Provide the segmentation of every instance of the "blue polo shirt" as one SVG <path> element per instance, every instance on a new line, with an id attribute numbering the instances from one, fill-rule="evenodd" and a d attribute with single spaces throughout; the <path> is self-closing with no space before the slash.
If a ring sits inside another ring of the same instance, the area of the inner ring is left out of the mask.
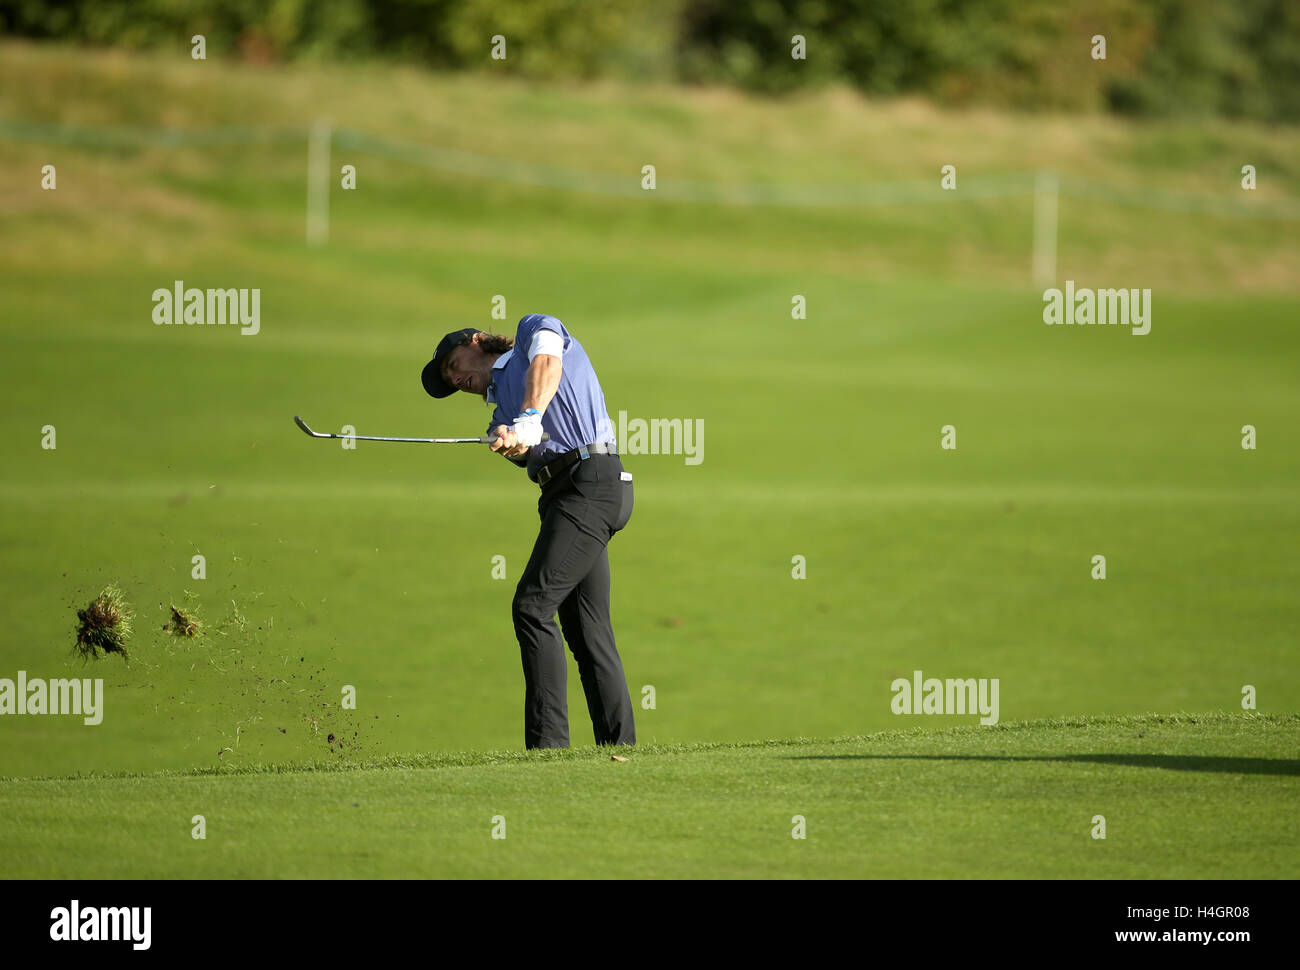
<path id="1" fill-rule="evenodd" d="M 529 367 L 528 352 L 537 331 L 547 328 L 563 338 L 562 374 L 558 389 L 542 416 L 542 428 L 551 438 L 530 448 L 526 459 L 511 459 L 526 469 L 530 479 L 536 481 L 538 470 L 549 461 L 584 444 L 600 443 L 617 444 L 614 429 L 609 418 L 602 389 L 585 350 L 556 317 L 542 314 L 529 314 L 520 319 L 512 349 L 499 357 L 492 370 L 493 381 L 487 391 L 487 400 L 496 405 L 488 432 L 499 425 L 512 425 L 522 409 L 527 373 Z"/>

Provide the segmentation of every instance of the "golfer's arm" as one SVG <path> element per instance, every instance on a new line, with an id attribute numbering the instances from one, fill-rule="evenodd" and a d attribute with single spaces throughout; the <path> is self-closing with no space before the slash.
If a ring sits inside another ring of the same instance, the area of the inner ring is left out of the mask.
<path id="1" fill-rule="evenodd" d="M 562 363 L 559 357 L 547 354 L 538 354 L 532 361 L 526 375 L 525 390 L 522 406 L 523 411 L 532 408 L 543 414 L 558 389 L 562 372 Z"/>

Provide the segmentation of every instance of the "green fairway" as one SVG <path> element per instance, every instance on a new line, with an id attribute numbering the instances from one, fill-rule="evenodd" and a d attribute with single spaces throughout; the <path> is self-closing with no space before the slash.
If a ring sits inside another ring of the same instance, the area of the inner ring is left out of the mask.
<path id="1" fill-rule="evenodd" d="M 1293 807 L 1300 789 L 1300 718 L 1184 715 L 1062 720 L 837 739 L 670 746 L 631 750 L 621 765 L 590 749 L 526 755 L 520 752 L 414 757 L 340 770 L 283 767 L 236 772 L 10 781 L 0 788 L 0 847 L 12 872 L 58 878 L 358 878 L 379 877 L 665 878 L 810 877 L 835 878 L 1291 878 L 1300 862 L 1300 830 Z M 204 815 L 206 839 L 192 838 L 193 816 Z M 805 839 L 792 837 L 802 815 Z"/>
<path id="2" fill-rule="evenodd" d="M 1300 236 L 1293 221 L 1138 208 L 1062 196 L 1058 276 L 1087 286 L 1153 288 L 1152 329 L 1044 326 L 1042 288 L 1029 283 L 1032 198 L 963 198 L 929 204 L 805 208 L 662 201 L 473 178 L 334 147 L 329 245 L 304 244 L 306 144 L 98 146 L 0 135 L 0 508 L 0 678 L 104 678 L 103 723 L 62 716 L 0 716 L 0 777 L 134 771 L 131 777 L 5 783 L 0 838 L 13 875 L 1281 876 L 1294 873 L 1296 728 L 1300 615 Z M 835 91 L 773 102 L 710 90 L 547 86 L 372 66 L 256 68 L 0 42 L 0 119 L 110 126 L 308 125 L 315 117 L 398 140 L 630 180 L 654 163 L 661 181 L 797 185 L 937 181 L 941 164 L 988 177 L 1039 169 L 1176 194 L 1232 196 L 1243 157 L 1261 164 L 1259 204 L 1300 194 L 1300 133 L 1262 127 L 946 113 L 906 102 L 878 105 Z M 537 532 L 536 486 L 484 448 L 311 441 L 292 424 L 378 435 L 481 435 L 491 412 L 467 398 L 432 403 L 417 377 L 444 332 L 469 325 L 507 332 L 528 312 L 554 313 L 583 343 L 600 375 L 611 417 L 703 421 L 702 462 L 676 454 L 624 455 L 638 490 L 632 523 L 611 544 L 614 621 L 643 744 L 624 765 L 596 754 L 575 668 L 570 680 L 571 755 L 443 762 L 445 752 L 521 749 L 523 681 L 509 603 Z M 927 677 L 999 680 L 1001 720 L 1034 727 L 976 727 L 976 715 L 895 715 L 889 685 L 920 670 Z M 153 324 L 153 291 L 184 285 L 261 289 L 261 331 Z M 115 583 L 137 610 L 131 659 L 74 660 L 76 611 Z M 197 604 L 203 634 L 181 641 L 161 632 L 171 605 Z M 229 774 L 229 768 L 322 760 L 357 771 Z M 755 738 L 832 738 L 920 728 L 962 731 L 751 746 Z M 1188 722 L 1124 720 L 1154 710 L 1219 712 Z M 209 840 L 190 842 L 191 815 L 208 815 Z M 789 840 L 790 816 L 809 817 L 808 842 Z M 506 843 L 486 837 L 496 812 L 510 819 Z M 1108 816 L 1107 841 L 1088 838 L 1092 814 Z M 338 166 L 357 165 L 357 190 L 339 188 Z M 57 166 L 57 190 L 40 189 L 45 164 Z"/>

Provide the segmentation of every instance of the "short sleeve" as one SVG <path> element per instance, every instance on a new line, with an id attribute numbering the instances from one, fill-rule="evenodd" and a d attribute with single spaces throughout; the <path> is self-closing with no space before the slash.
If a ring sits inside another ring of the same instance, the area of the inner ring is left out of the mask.
<path id="1" fill-rule="evenodd" d="M 514 347 L 524 354 L 531 347 L 533 338 L 538 331 L 543 330 L 551 331 L 563 337 L 564 333 L 562 323 L 555 317 L 545 314 L 527 314 L 520 320 L 515 336 Z"/>
<path id="2" fill-rule="evenodd" d="M 528 361 L 531 363 L 538 354 L 562 357 L 564 352 L 564 339 L 561 335 L 554 331 L 540 326 L 534 334 L 531 344 L 527 352 Z"/>

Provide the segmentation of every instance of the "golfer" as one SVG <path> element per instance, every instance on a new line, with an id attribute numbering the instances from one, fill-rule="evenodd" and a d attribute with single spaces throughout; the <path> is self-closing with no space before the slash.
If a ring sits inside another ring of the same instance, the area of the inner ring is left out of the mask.
<path id="1" fill-rule="evenodd" d="M 531 313 L 520 320 L 514 339 L 470 328 L 446 334 L 421 374 L 426 393 L 440 400 L 459 390 L 477 395 L 496 407 L 488 431 L 491 449 L 527 471 L 528 477 L 540 486 L 540 532 L 516 590 L 512 606 L 514 628 L 520 646 L 525 682 L 525 748 L 568 747 L 567 666 L 556 614 L 577 663 L 597 744 L 635 744 L 635 728 L 629 694 L 610 619 L 610 570 L 607 552 L 608 541 L 629 522 L 633 506 L 632 476 L 623 470 L 601 386 L 583 347 L 554 316 Z"/>

